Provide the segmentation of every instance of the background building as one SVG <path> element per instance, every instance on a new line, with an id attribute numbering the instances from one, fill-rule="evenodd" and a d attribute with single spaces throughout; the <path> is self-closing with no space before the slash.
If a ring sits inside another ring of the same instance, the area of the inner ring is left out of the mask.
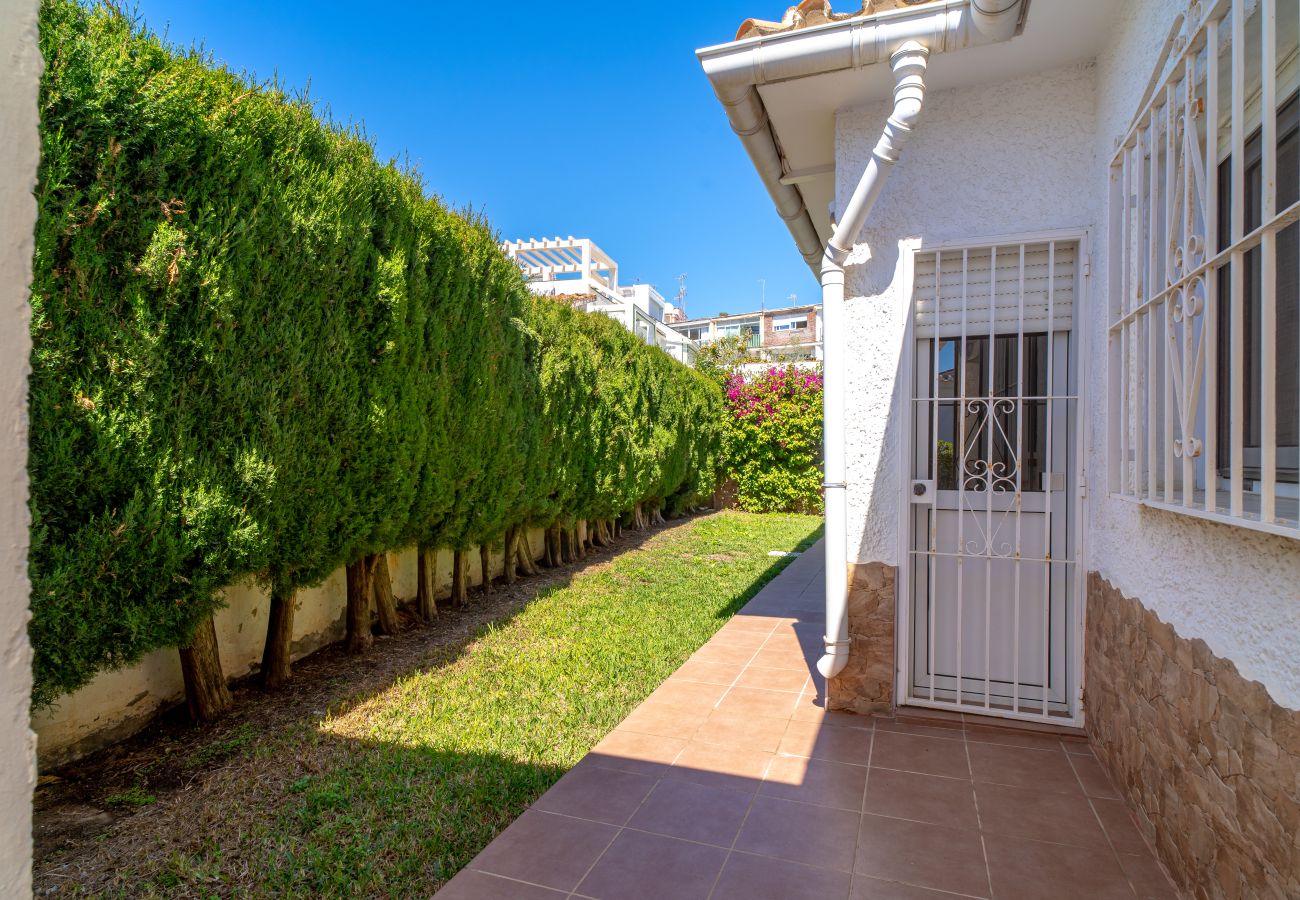
<path id="1" fill-rule="evenodd" d="M 822 328 L 820 303 L 732 315 L 727 314 L 672 323 L 672 328 L 688 339 L 702 345 L 721 338 L 739 335 L 747 336 L 753 361 L 746 369 L 757 369 L 773 364 L 795 364 L 809 366 L 819 364 L 822 359 Z"/>
<path id="2" fill-rule="evenodd" d="M 507 242 L 502 248 L 522 269 L 533 292 L 538 295 L 564 298 L 586 311 L 604 314 L 618 321 L 648 345 L 658 346 L 683 363 L 693 365 L 699 345 L 665 323 L 676 320 L 682 314 L 649 284 L 619 285 L 617 263 L 591 240 L 571 237 Z"/>

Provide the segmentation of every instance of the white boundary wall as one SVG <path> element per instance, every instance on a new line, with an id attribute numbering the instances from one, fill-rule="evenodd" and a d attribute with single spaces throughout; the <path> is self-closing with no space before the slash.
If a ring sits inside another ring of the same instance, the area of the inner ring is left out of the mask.
<path id="1" fill-rule="evenodd" d="M 31 657 L 27 634 L 29 584 L 26 572 L 29 531 L 27 461 L 27 379 L 30 351 L 28 289 L 30 285 L 36 206 L 32 195 L 40 150 L 37 126 L 37 93 L 42 63 L 37 42 L 37 0 L 0 0 L 0 165 L 0 358 L 0 804 L 6 812 L 0 823 L 0 896 L 17 898 L 31 895 L 31 816 L 35 771 L 35 742 L 27 721 L 31 683 Z"/>
<path id="2" fill-rule="evenodd" d="M 58 699 L 52 707 L 33 716 L 33 725 L 38 736 L 41 766 L 57 765 L 138 732 L 162 710 L 184 701 L 184 689 L 177 650 L 169 648 L 149 653 L 136 665 L 101 673 L 84 688 Z M 225 589 L 221 597 L 227 605 L 214 616 L 224 675 L 232 680 L 259 669 L 265 640 L 269 594 L 252 580 Z M 294 621 L 293 658 L 298 659 L 345 636 L 346 574 L 340 568 L 318 587 L 298 591 Z M 394 594 L 399 602 L 416 597 L 417 559 L 414 549 L 388 554 Z M 438 550 L 436 594 L 444 597 L 450 593 L 452 551 Z M 542 557 L 545 532 L 534 529 L 528 536 L 534 558 Z M 471 584 L 481 583 L 477 549 L 470 558 Z M 493 553 L 492 570 L 495 577 L 504 571 L 500 551 Z"/>

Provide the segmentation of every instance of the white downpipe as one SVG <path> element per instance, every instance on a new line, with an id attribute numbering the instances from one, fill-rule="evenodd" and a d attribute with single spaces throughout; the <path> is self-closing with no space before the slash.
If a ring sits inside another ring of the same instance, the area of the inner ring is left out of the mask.
<path id="1" fill-rule="evenodd" d="M 921 110 L 924 98 L 924 74 L 929 54 L 1008 41 L 1022 30 L 1031 0 L 940 0 L 919 6 L 701 49 L 697 54 L 728 117 L 806 262 L 820 273 L 823 295 L 826 560 L 826 653 L 817 663 L 825 678 L 841 673 L 849 656 L 847 609 L 848 568 L 845 428 L 846 365 L 844 293 L 844 264 Z M 823 245 L 797 185 L 781 183 L 785 163 L 758 86 L 874 65 L 887 59 L 892 63 L 895 77 L 894 109 L 862 177 L 829 240 Z"/>
<path id="2" fill-rule="evenodd" d="M 847 371 L 845 356 L 844 264 L 923 108 L 925 90 L 924 75 L 930 51 L 917 41 L 907 41 L 889 57 L 895 78 L 894 107 L 866 168 L 824 251 L 821 274 L 824 329 L 824 408 L 826 607 L 825 655 L 817 662 L 818 671 L 828 679 L 840 673 L 848 662 L 850 644 L 847 607 L 848 581 L 846 446 L 844 436 Z"/>
<path id="3" fill-rule="evenodd" d="M 758 86 L 849 69 L 861 69 L 884 61 L 903 45 L 915 41 L 935 53 L 999 42 L 1012 37 L 1022 26 L 1030 0 L 946 0 L 919 6 L 705 48 L 697 54 L 734 130 L 745 148 L 806 263 L 816 271 L 825 249 L 796 185 L 782 184 L 783 162 Z"/>
<path id="4" fill-rule="evenodd" d="M 991 41 L 1003 41 L 1013 37 L 1021 19 L 1021 0 L 971 0 L 971 13 L 974 26 Z"/>

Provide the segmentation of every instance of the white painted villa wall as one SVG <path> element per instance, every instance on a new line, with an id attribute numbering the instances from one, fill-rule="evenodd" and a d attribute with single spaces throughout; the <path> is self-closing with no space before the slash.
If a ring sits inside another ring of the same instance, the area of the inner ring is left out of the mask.
<path id="1" fill-rule="evenodd" d="M 850 260 L 847 288 L 848 404 L 846 439 L 848 454 L 849 562 L 882 562 L 899 566 L 900 456 L 907 447 L 909 373 L 899 372 L 910 305 L 911 268 L 906 248 L 1066 228 L 1090 228 L 1096 216 L 1093 123 L 1094 69 L 1086 65 L 993 85 L 928 93 L 920 122 L 877 203 Z M 891 108 L 883 102 L 840 112 L 837 118 L 837 194 L 840 207 L 847 203 Z"/>
<path id="2" fill-rule="evenodd" d="M 900 455 L 907 446 L 906 374 L 899 371 L 907 324 L 910 271 L 906 248 L 1062 229 L 1088 229 L 1092 258 L 1087 317 L 1089 358 L 1084 362 L 1090 397 L 1087 413 L 1089 517 L 1086 569 L 1099 572 L 1126 595 L 1138 599 L 1186 638 L 1203 638 L 1217 655 L 1233 660 L 1246 678 L 1261 681 L 1280 705 L 1300 707 L 1300 542 L 1145 508 L 1106 495 L 1107 236 L 1109 163 L 1117 140 L 1131 121 L 1175 16 L 1187 7 L 1184 0 L 1146 0 L 1118 5 L 1114 35 L 1095 63 L 996 84 L 930 93 L 918 127 L 877 204 L 850 261 L 847 297 L 850 354 L 847 421 L 850 561 L 900 564 Z M 889 111 L 884 102 L 842 111 L 837 118 L 837 197 L 841 207 L 848 200 Z"/>
<path id="3" fill-rule="evenodd" d="M 37 714 L 33 721 L 42 766 L 56 765 L 133 734 L 149 722 L 159 711 L 184 701 L 184 689 L 177 650 L 168 648 L 150 653 L 135 665 L 102 673 L 82 689 L 60 698 L 53 707 Z M 227 678 L 238 678 L 259 668 L 264 645 L 269 594 L 250 580 L 223 591 L 225 606 L 214 616 L 223 670 Z M 294 619 L 294 660 L 345 636 L 346 576 L 340 568 L 318 587 L 299 591 Z M 414 549 L 388 554 L 394 594 L 400 601 L 416 597 L 418 561 Z M 436 592 L 442 597 L 450 593 L 452 554 L 448 549 L 438 551 Z M 528 536 L 534 558 L 541 558 L 544 548 L 544 532 L 535 528 Z M 471 583 L 481 583 L 477 551 L 470 561 Z M 503 573 L 501 555 L 495 552 L 491 561 L 494 577 Z"/>
<path id="4" fill-rule="evenodd" d="M 0 822 L 0 897 L 17 898 L 31 896 L 32 827 L 32 796 L 35 783 L 35 739 L 29 726 L 29 700 L 32 680 L 30 647 L 27 636 L 29 585 L 27 570 L 29 531 L 27 460 L 27 380 L 30 352 L 29 299 L 36 207 L 33 197 L 39 154 L 37 98 L 42 62 L 37 44 L 37 0 L 0 0 L 0 149 L 0 433 L 0 807 L 6 811 Z"/>
<path id="5" fill-rule="evenodd" d="M 1300 542 L 1147 508 L 1106 495 L 1106 320 L 1105 312 L 1108 263 L 1105 252 L 1109 239 L 1104 203 L 1108 193 L 1109 165 L 1117 140 L 1129 126 L 1175 16 L 1187 6 L 1180 0 L 1146 0 L 1117 5 L 1115 30 L 1098 59 L 1098 122 L 1095 141 L 1096 162 L 1088 191 L 1101 202 L 1094 251 L 1093 308 L 1089 373 L 1094 401 L 1091 406 L 1092 453 L 1089 464 L 1092 492 L 1089 565 L 1128 596 L 1136 598 L 1186 638 L 1202 638 L 1217 655 L 1233 660 L 1244 677 L 1262 682 L 1277 703 L 1300 710 Z"/>

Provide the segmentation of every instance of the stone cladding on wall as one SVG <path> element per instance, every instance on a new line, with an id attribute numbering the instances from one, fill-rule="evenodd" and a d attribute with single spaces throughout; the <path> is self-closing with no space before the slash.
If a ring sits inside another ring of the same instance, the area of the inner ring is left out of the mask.
<path id="1" fill-rule="evenodd" d="M 1088 731 L 1096 751 L 1137 814 L 1139 825 L 1179 887 L 1197 898 L 1300 898 L 1300 712 L 1275 704 L 1262 684 L 1242 678 L 1231 661 L 1217 657 L 1202 639 L 1185 640 L 1138 601 L 1127 597 L 1094 571 L 1088 578 L 1085 701 Z"/>
<path id="2" fill-rule="evenodd" d="M 886 711 L 892 707 L 894 694 L 896 593 L 897 569 L 880 561 L 850 565 L 848 605 L 849 630 L 851 641 L 849 661 L 843 672 L 828 682 L 828 708 L 863 713 Z"/>

